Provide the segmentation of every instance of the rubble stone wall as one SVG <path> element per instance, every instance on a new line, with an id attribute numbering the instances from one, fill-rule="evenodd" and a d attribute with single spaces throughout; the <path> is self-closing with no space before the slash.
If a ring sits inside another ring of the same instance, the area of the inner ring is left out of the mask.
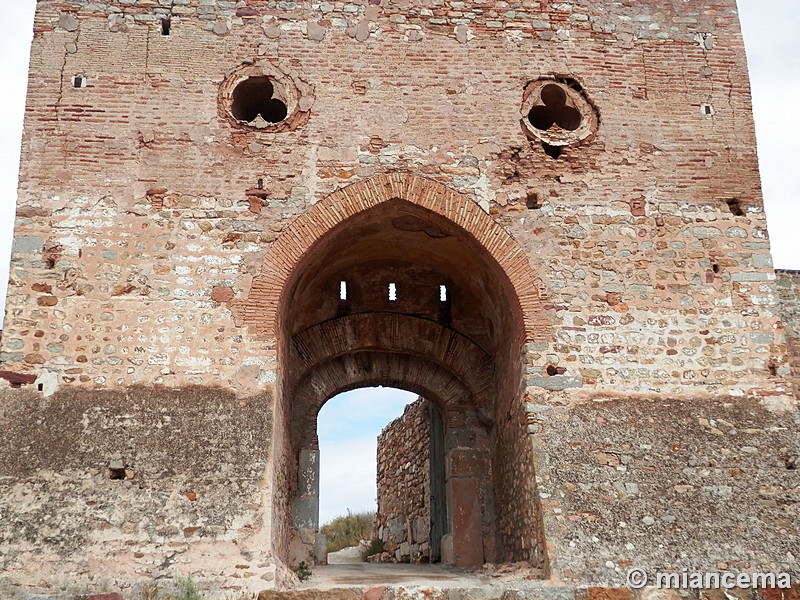
<path id="1" fill-rule="evenodd" d="M 800 574 L 793 546 L 800 540 L 800 486 L 796 464 L 800 451 L 800 415 L 797 411 L 775 412 L 746 398 L 736 398 L 602 397 L 567 400 L 563 394 L 544 405 L 531 406 L 533 418 L 540 424 L 532 438 L 542 507 L 552 568 L 567 580 L 622 581 L 629 567 L 642 567 L 653 577 L 656 571 L 707 571 L 748 570 L 790 574 L 795 580 Z M 751 532 L 746 536 L 736 535 L 738 531 Z"/>
<path id="2" fill-rule="evenodd" d="M 796 397 L 800 398 L 800 271 L 776 270 L 778 295 L 780 300 L 779 307 L 779 313 L 784 324 L 786 340 L 788 351 L 788 360 L 791 371 L 788 377 L 793 385 Z M 776 368 L 780 365 L 775 364 Z"/>
<path id="3" fill-rule="evenodd" d="M 377 480 L 378 500 L 376 531 L 379 539 L 384 542 L 384 549 L 398 561 L 426 561 L 430 556 L 431 509 L 430 502 L 430 412 L 432 408 L 427 400 L 420 398 L 405 408 L 404 414 L 385 427 L 378 438 Z"/>
<path id="4" fill-rule="evenodd" d="M 174 579 L 191 577 L 219 587 L 235 576 L 245 589 L 255 592 L 294 577 L 279 569 L 264 520 L 264 474 L 269 463 L 272 420 L 271 398 L 264 394 L 240 399 L 229 390 L 196 386 L 179 389 L 133 387 L 123 391 L 68 389 L 43 400 L 38 393 L 23 389 L 4 390 L 0 414 L 0 586 L 10 598 L 21 582 L 58 588 L 64 585 L 98 589 L 112 581 L 130 583 L 142 577 Z"/>

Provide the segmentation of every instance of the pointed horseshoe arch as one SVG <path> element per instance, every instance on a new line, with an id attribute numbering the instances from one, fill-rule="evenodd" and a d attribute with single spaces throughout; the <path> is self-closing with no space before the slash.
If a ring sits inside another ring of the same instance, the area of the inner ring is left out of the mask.
<path id="1" fill-rule="evenodd" d="M 244 324 L 255 326 L 261 335 L 273 336 L 279 329 L 278 316 L 283 294 L 287 293 L 289 279 L 302 258 L 317 241 L 333 228 L 347 219 L 390 200 L 405 200 L 445 217 L 470 234 L 497 262 L 508 277 L 516 295 L 523 318 L 526 341 L 547 342 L 552 338 L 552 328 L 545 311 L 546 288 L 529 264 L 527 255 L 506 230 L 498 224 L 474 202 L 442 184 L 420 176 L 401 172 L 394 172 L 376 176 L 337 190 L 300 216 L 273 243 L 263 261 L 260 274 L 255 277 L 249 296 L 237 307 Z"/>

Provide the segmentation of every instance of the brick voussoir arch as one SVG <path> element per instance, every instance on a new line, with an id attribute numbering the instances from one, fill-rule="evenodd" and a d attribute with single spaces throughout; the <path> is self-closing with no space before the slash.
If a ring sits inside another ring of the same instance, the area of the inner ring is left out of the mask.
<path id="1" fill-rule="evenodd" d="M 491 357 L 469 338 L 430 320 L 394 313 L 363 313 L 329 320 L 311 327 L 293 336 L 292 346 L 306 371 L 339 356 L 366 351 L 383 351 L 422 358 L 447 370 L 466 384 L 473 393 L 485 397 L 491 387 L 494 373 Z"/>
<path id="2" fill-rule="evenodd" d="M 292 408 L 293 438 L 301 444 L 311 445 L 315 436 L 317 416 L 320 410 L 329 399 L 342 392 L 362 387 L 383 386 L 398 387 L 419 395 L 435 403 L 445 414 L 466 404 L 476 406 L 480 403 L 468 386 L 447 369 L 421 357 L 387 352 L 367 351 L 338 356 L 317 365 L 306 373 L 298 385 Z M 363 372 L 364 362 L 369 362 L 371 368 L 368 375 Z"/>
<path id="3" fill-rule="evenodd" d="M 260 273 L 255 277 L 248 297 L 230 307 L 241 316 L 244 325 L 253 325 L 259 334 L 271 336 L 279 330 L 278 314 L 292 274 L 304 255 L 327 233 L 349 218 L 387 201 L 400 199 L 425 208 L 446 218 L 468 232 L 500 266 L 510 280 L 517 297 L 514 301 L 522 311 L 526 340 L 548 342 L 552 336 L 550 323 L 545 311 L 545 286 L 530 266 L 526 254 L 509 233 L 475 203 L 440 183 L 420 176 L 402 172 L 392 172 L 379 175 L 337 190 L 298 217 L 274 242 L 265 256 Z"/>

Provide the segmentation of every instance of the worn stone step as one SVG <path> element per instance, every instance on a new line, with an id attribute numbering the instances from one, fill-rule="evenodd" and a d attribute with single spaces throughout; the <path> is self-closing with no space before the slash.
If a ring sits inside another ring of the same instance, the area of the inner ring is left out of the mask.
<path id="1" fill-rule="evenodd" d="M 257 600 L 416 600 L 574 600 L 576 595 L 574 587 L 547 587 L 531 589 L 521 589 L 500 584 L 487 584 L 482 586 L 442 588 L 427 586 L 393 585 L 378 585 L 359 587 L 321 589 L 310 588 L 280 591 L 270 590 L 261 592 Z"/>

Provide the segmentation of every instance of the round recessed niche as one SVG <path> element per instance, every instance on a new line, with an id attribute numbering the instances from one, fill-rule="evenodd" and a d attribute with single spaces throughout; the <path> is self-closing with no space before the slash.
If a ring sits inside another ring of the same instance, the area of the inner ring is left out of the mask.
<path id="1" fill-rule="evenodd" d="M 309 86 L 287 74 L 271 63 L 264 62 L 256 64 L 248 64 L 238 68 L 226 78 L 220 89 L 219 104 L 220 114 L 238 127 L 262 131 L 286 131 L 296 128 L 307 120 L 313 98 Z"/>
<path id="2" fill-rule="evenodd" d="M 595 109 L 586 98 L 581 87 L 575 81 L 551 79 L 541 79 L 530 83 L 526 86 L 520 111 L 523 131 L 529 138 L 538 140 L 550 147 L 560 147 L 580 144 L 593 138 L 597 130 L 599 120 Z"/>

